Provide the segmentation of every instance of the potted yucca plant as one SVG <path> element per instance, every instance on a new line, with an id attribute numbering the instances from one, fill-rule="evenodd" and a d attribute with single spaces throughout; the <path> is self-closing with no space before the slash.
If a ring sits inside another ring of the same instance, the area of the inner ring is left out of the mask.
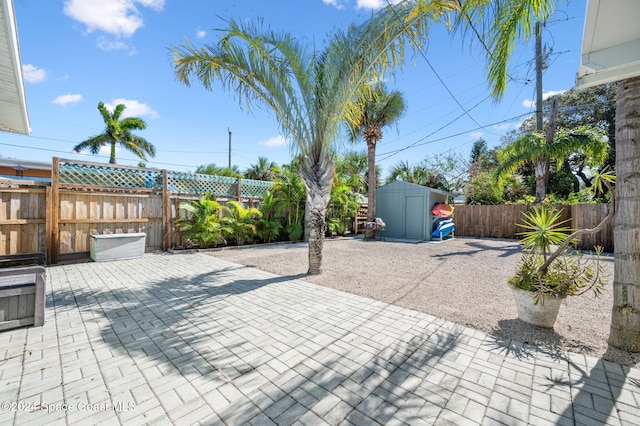
<path id="1" fill-rule="evenodd" d="M 611 201 L 611 207 L 608 214 L 595 228 L 572 231 L 565 225 L 567 221 L 561 221 L 561 211 L 557 211 L 543 204 L 524 214 L 524 220 L 521 226 L 526 230 L 518 234 L 522 236 L 523 253 L 514 276 L 507 281 L 512 286 L 519 318 L 527 323 L 544 327 L 553 327 L 563 300 L 569 296 L 579 296 L 591 290 L 598 297 L 603 289 L 607 279 L 604 266 L 601 261 L 602 247 L 595 246 L 595 257 L 586 259 L 582 253 L 573 249 L 573 245 L 582 234 L 599 232 L 615 213 L 615 203 L 613 189 L 611 185 L 616 178 L 610 172 L 602 172 L 595 177 L 593 188 L 601 191 L 604 184 L 609 190 Z"/>

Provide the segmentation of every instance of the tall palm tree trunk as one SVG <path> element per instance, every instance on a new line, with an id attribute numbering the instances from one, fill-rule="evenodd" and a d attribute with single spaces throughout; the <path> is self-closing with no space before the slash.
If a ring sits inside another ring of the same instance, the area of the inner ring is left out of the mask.
<path id="1" fill-rule="evenodd" d="M 613 347 L 632 352 L 640 352 L 640 172 L 638 168 L 638 158 L 640 158 L 640 76 L 618 82 L 618 93 L 616 109 L 616 158 L 615 163 L 617 179 L 619 183 L 616 187 L 617 208 L 614 221 L 614 244 L 615 248 L 613 289 L 614 297 L 610 334 L 608 343 Z"/>
<path id="2" fill-rule="evenodd" d="M 317 167 L 307 170 L 301 163 L 300 173 L 306 188 L 306 209 L 305 213 L 307 220 L 306 224 L 309 234 L 308 242 L 309 246 L 308 254 L 309 258 L 309 265 L 308 274 L 313 275 L 321 274 L 322 256 L 326 227 L 326 209 L 330 199 L 334 173 L 334 166 L 332 161 L 325 167 Z"/>
<path id="3" fill-rule="evenodd" d="M 367 140 L 368 156 L 368 196 L 367 219 L 368 222 L 374 222 L 376 213 L 376 185 L 377 181 L 375 169 L 375 158 L 376 140 Z M 375 229 L 365 228 L 365 239 L 370 240 L 375 239 Z"/>
<path id="4" fill-rule="evenodd" d="M 110 151 L 110 155 L 109 164 L 116 164 L 116 143 L 114 142 L 111 143 Z"/>

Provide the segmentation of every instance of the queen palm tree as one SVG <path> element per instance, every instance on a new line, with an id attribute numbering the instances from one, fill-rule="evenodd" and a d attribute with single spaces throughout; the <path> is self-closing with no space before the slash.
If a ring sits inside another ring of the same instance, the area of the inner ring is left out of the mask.
<path id="1" fill-rule="evenodd" d="M 114 109 L 112 114 L 102 102 L 98 102 L 98 109 L 105 123 L 105 131 L 98 135 L 93 136 L 87 140 L 82 142 L 74 147 L 72 151 L 79 152 L 87 150 L 93 154 L 98 154 L 100 150 L 103 146 L 110 145 L 110 155 L 109 164 L 116 164 L 116 145 L 118 144 L 136 155 L 146 161 L 148 154 L 151 158 L 155 156 L 155 147 L 143 138 L 132 133 L 133 130 L 144 130 L 146 126 L 145 120 L 135 117 L 120 118 L 127 107 L 123 104 L 118 104 Z"/>
<path id="2" fill-rule="evenodd" d="M 257 164 L 251 164 L 249 168 L 245 171 L 245 178 L 250 179 L 265 181 L 274 181 L 277 176 L 277 166 L 274 162 L 270 162 L 267 157 L 259 156 Z"/>
<path id="3" fill-rule="evenodd" d="M 614 297 L 609 345 L 632 352 L 640 352 L 640 299 L 637 295 L 640 281 L 640 249 L 637 231 L 629 231 L 640 229 L 640 195 L 637 190 L 638 183 L 637 160 L 640 156 L 640 128 L 637 124 L 637 112 L 640 108 L 640 76 L 618 81 L 618 95 L 616 103 L 616 128 L 615 133 L 616 149 L 615 170 L 618 178 L 616 187 L 617 211 L 614 218 L 614 242 L 615 248 L 613 293 Z M 488 62 L 488 81 L 495 99 L 499 99 L 505 91 L 507 79 L 507 64 L 519 33 L 529 37 L 533 31 L 533 20 L 543 20 L 548 17 L 555 4 L 554 0 L 494 0 L 490 2 L 480 1 L 460 2 L 456 20 L 459 28 L 468 28 L 475 34 L 483 35 L 477 29 L 486 29 L 483 46 L 496 46 L 493 51 L 486 49 Z"/>
<path id="4" fill-rule="evenodd" d="M 368 160 L 368 196 L 367 221 L 374 222 L 376 215 L 376 182 L 375 155 L 376 145 L 383 137 L 382 129 L 395 123 L 405 113 L 406 105 L 403 95 L 398 91 L 388 92 L 383 84 L 376 84 L 372 90 L 365 90 L 354 104 L 352 113 L 348 114 L 350 135 L 353 142 L 361 136 L 367 144 Z M 367 228 L 365 232 L 365 239 L 375 239 L 375 230 Z"/>
<path id="5" fill-rule="evenodd" d="M 580 153 L 585 159 L 585 165 L 593 167 L 603 165 L 607 157 L 609 145 L 603 130 L 582 127 L 571 132 L 563 130 L 557 131 L 552 143 L 548 143 L 546 135 L 536 132 L 526 133 L 520 136 L 498 153 L 499 164 L 496 170 L 496 176 L 501 177 L 514 171 L 524 165 L 532 165 L 535 173 L 536 191 L 536 202 L 542 202 L 546 196 L 546 192 L 551 164 L 555 163 L 558 170 L 562 165 L 564 159 L 573 154 Z"/>
<path id="6" fill-rule="evenodd" d="M 299 38 L 285 32 L 276 32 L 247 23 L 228 21 L 220 40 L 199 48 L 188 41 L 171 48 L 176 79 L 189 86 L 193 77 L 212 90 L 214 82 L 219 82 L 224 89 L 234 93 L 246 107 L 261 106 L 275 113 L 283 134 L 295 142 L 300 160 L 300 173 L 307 189 L 306 210 L 308 216 L 309 242 L 309 274 L 320 274 L 325 230 L 325 218 L 334 172 L 334 164 L 331 153 L 347 108 L 370 81 L 381 81 L 394 67 L 403 63 L 406 46 L 421 47 L 431 21 L 439 18 L 452 8 L 439 2 L 430 2 L 423 0 L 405 0 L 396 5 L 385 7 L 360 24 L 350 26 L 346 31 L 338 29 L 330 35 L 324 48 L 319 51 L 301 42 Z"/>

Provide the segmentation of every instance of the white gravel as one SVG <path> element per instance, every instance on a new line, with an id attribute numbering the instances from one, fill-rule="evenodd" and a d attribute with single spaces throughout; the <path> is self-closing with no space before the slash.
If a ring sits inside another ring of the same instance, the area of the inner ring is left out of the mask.
<path id="1" fill-rule="evenodd" d="M 613 256 L 609 255 L 605 262 L 610 274 L 608 287 L 600 298 L 595 298 L 591 293 L 578 297 L 567 298 L 563 304 L 554 329 L 546 329 L 528 325 L 518 319 L 511 291 L 505 281 L 515 270 L 515 265 L 520 256 L 520 247 L 517 241 L 501 239 L 456 238 L 442 242 L 427 242 L 418 244 L 388 241 L 365 241 L 360 238 L 333 238 L 325 241 L 322 275 L 306 276 L 308 265 L 308 251 L 305 243 L 292 244 L 284 243 L 230 248 L 207 253 L 212 256 L 282 275 L 288 275 L 324 286 L 368 297 L 392 304 L 420 311 L 500 337 L 553 349 L 557 348 L 601 358 L 629 366 L 640 367 L 640 354 L 633 354 L 609 348 L 607 344 L 612 306 Z"/>

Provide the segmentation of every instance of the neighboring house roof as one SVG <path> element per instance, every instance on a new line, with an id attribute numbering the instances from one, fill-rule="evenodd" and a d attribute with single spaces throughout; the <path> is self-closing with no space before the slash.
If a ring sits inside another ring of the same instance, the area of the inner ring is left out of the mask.
<path id="1" fill-rule="evenodd" d="M 27 108 L 26 97 L 23 78 L 17 28 L 13 0 L 0 0 L 0 131 L 4 131 L 25 134 L 29 134 L 31 131 Z"/>
<path id="2" fill-rule="evenodd" d="M 36 170 L 52 170 L 52 162 L 43 162 L 27 160 L 16 159 L 10 158 L 0 158 L 0 167 L 4 166 L 5 167 L 16 168 L 20 167 L 25 169 Z"/>
<path id="3" fill-rule="evenodd" d="M 577 79 L 577 86 L 583 88 L 640 76 L 640 26 L 638 22 L 640 15 L 640 0 L 588 0 L 586 14 L 582 48 L 581 63 Z"/>

